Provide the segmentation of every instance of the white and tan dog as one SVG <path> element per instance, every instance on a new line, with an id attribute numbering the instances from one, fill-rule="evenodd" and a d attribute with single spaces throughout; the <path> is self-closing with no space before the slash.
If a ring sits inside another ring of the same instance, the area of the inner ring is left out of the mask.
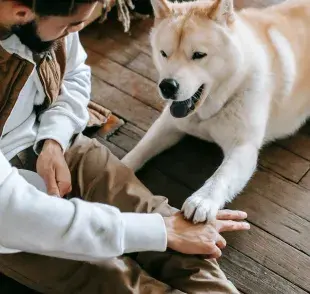
<path id="1" fill-rule="evenodd" d="M 267 142 L 292 134 L 302 125 L 310 114 L 310 0 L 293 0 L 265 9 L 246 9 L 238 13 L 234 11 L 232 0 L 199 1 L 173 4 L 162 0 L 152 0 L 156 19 L 154 28 L 151 34 L 154 62 L 160 74 L 159 88 L 162 97 L 168 100 L 168 104 L 160 117 L 134 149 L 123 159 L 124 163 L 135 170 L 139 169 L 152 157 L 175 144 L 186 134 L 217 143 L 224 151 L 224 160 L 213 176 L 209 178 L 203 186 L 184 202 L 183 209 L 185 216 L 199 222 L 214 218 L 218 209 L 234 198 L 245 186 L 255 171 L 260 148 Z"/>

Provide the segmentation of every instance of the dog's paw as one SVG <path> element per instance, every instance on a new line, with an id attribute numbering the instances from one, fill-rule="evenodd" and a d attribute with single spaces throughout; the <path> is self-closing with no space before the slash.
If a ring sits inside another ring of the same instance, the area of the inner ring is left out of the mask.
<path id="1" fill-rule="evenodd" d="M 215 220 L 216 218 L 217 213 L 221 206 L 219 203 L 214 200 L 215 199 L 205 197 L 200 195 L 193 195 L 187 199 L 183 205 L 182 210 L 184 214 L 185 218 L 190 219 L 195 223 L 204 222 L 208 220 Z"/>

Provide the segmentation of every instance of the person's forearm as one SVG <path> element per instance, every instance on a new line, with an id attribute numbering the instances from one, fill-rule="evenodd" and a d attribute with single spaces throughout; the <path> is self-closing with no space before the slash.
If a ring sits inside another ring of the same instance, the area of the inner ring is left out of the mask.
<path id="1" fill-rule="evenodd" d="M 67 58 L 66 70 L 61 89 L 61 93 L 55 102 L 40 117 L 40 123 L 34 149 L 38 154 L 42 147 L 42 141 L 48 139 L 52 139 L 58 142 L 64 151 L 66 150 L 73 135 L 82 132 L 86 127 L 89 117 L 87 106 L 90 100 L 91 84 L 91 77 L 90 68 L 85 63 L 87 56 L 79 40 L 78 33 L 68 36 L 66 40 Z"/>
<path id="2" fill-rule="evenodd" d="M 56 257 L 94 262 L 132 252 L 141 251 L 164 251 L 167 245 L 167 241 L 165 225 L 162 217 L 157 214 L 140 214 L 120 213 L 118 209 L 102 204 L 90 203 L 76 199 L 70 201 L 48 196 L 29 184 L 18 174 L 17 170 L 13 170 L 0 185 L 0 245 L 7 248 Z"/>

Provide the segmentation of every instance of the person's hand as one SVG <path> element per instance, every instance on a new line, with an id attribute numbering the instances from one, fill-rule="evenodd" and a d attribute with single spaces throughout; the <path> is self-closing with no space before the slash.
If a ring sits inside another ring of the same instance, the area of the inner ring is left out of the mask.
<path id="1" fill-rule="evenodd" d="M 43 178 L 47 187 L 48 194 L 62 197 L 71 192 L 72 188 L 71 183 L 71 174 L 67 164 L 64 157 L 61 146 L 57 142 L 53 140 L 45 140 L 42 150 L 38 158 L 36 166 L 38 174 Z"/>
<path id="2" fill-rule="evenodd" d="M 250 230 L 250 225 L 245 222 L 237 222 L 237 220 L 243 220 L 248 216 L 244 211 L 220 210 L 217 216 L 217 220 L 212 223 L 204 224 L 203 223 L 195 224 L 189 221 L 185 220 L 183 215 L 180 212 L 173 216 L 164 218 L 166 226 L 168 239 L 168 247 L 173 250 L 186 254 L 201 255 L 206 255 L 210 258 L 219 258 L 221 255 L 221 249 L 225 248 L 226 242 L 224 238 L 219 234 L 222 232 L 229 231 Z"/>

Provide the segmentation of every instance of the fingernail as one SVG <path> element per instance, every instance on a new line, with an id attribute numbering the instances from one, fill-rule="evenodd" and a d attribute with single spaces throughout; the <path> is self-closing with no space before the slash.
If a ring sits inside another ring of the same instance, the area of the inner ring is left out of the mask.
<path id="1" fill-rule="evenodd" d="M 241 211 L 239 212 L 241 217 L 243 218 L 247 218 L 247 213 L 243 211 Z"/>
<path id="2" fill-rule="evenodd" d="M 250 224 L 249 223 L 245 223 L 245 229 L 250 229 Z"/>

